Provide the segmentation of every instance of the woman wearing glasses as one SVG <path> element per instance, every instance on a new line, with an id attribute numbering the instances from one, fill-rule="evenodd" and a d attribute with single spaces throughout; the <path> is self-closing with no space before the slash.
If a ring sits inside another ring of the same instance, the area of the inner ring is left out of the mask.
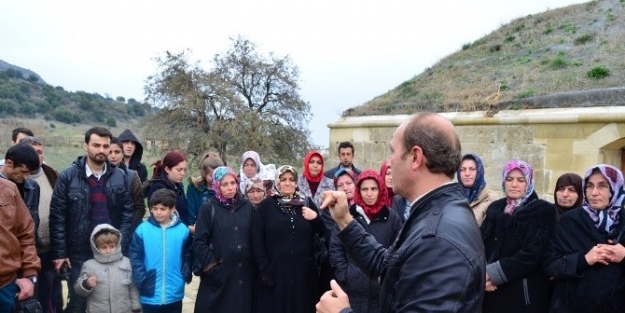
<path id="1" fill-rule="evenodd" d="M 481 227 L 487 265 L 483 313 L 496 312 L 547 312 L 549 304 L 549 286 L 547 277 L 544 275 L 540 266 L 543 253 L 548 244 L 556 223 L 555 212 L 553 205 L 539 198 L 534 190 L 533 170 L 529 164 L 520 160 L 512 160 L 505 165 L 503 171 L 503 189 L 505 197 L 494 202 L 488 207 L 485 219 Z"/>
<path id="2" fill-rule="evenodd" d="M 625 252 L 623 233 L 625 229 L 625 217 L 622 209 L 624 196 L 623 191 L 623 175 L 620 170 L 610 165 L 603 164 L 594 166 L 586 171 L 583 179 L 584 201 L 583 205 L 564 214 L 559 221 L 553 238 L 546 252 L 543 263 L 545 274 L 555 277 L 556 284 L 551 305 L 551 312 L 595 312 L 599 313 L 616 312 L 625 312 L 625 274 L 623 263 Z"/>

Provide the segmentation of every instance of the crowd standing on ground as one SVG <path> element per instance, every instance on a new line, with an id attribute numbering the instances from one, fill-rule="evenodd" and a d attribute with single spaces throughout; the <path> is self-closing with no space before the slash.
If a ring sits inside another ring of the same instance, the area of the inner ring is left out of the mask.
<path id="1" fill-rule="evenodd" d="M 418 113 L 399 125 L 390 142 L 391 156 L 376 169 L 358 169 L 354 164 L 354 147 L 349 141 L 338 144 L 339 165 L 326 170 L 322 154 L 311 150 L 304 158 L 301 175 L 293 165 L 263 164 L 257 151 L 245 151 L 237 165 L 238 173 L 212 152 L 205 153 L 198 162 L 199 176 L 188 177 L 188 160 L 182 152 L 172 150 L 152 164 L 154 174 L 148 179 L 141 142 L 127 129 L 116 138 L 107 128 L 94 127 L 85 132 L 84 154 L 59 173 L 45 163 L 43 143 L 27 128 L 15 128 L 11 144 L 0 167 L 0 313 L 41 308 L 41 312 L 181 312 L 185 286 L 195 277 L 200 280 L 194 312 L 221 312 L 336 313 L 359 312 L 625 312 L 625 222 L 622 210 L 625 198 L 623 173 L 617 168 L 603 163 L 590 167 L 582 176 L 568 172 L 557 179 L 553 203 L 537 198 L 532 165 L 518 158 L 501 165 L 501 181 L 486 183 L 483 160 L 476 154 L 461 154 L 461 144 L 452 124 L 437 114 Z M 69 300 L 62 297 L 62 282 L 67 281 Z M 504 196 L 500 198 L 495 187 L 499 182 Z"/>

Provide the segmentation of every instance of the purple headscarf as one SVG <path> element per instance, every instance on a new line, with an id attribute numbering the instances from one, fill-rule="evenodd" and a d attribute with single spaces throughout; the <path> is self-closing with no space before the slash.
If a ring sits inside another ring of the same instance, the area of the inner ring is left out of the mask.
<path id="1" fill-rule="evenodd" d="M 524 196 L 520 199 L 515 200 L 508 198 L 507 203 L 505 210 L 506 213 L 512 215 L 515 209 L 525 204 L 527 200 L 532 194 L 534 191 L 534 181 L 533 170 L 530 164 L 524 161 L 520 160 L 511 160 L 504 166 L 503 170 L 502 179 L 503 177 L 502 188 L 505 194 L 506 191 L 505 188 L 506 177 L 514 170 L 519 170 L 525 177 L 527 184 L 526 190 Z"/>
<path id="2" fill-rule="evenodd" d="M 222 179 L 227 175 L 232 175 L 237 183 L 239 183 L 237 177 L 236 173 L 234 172 L 232 168 L 224 166 L 220 166 L 213 171 L 213 176 L 212 187 L 216 194 L 215 195 L 216 198 L 220 203 L 228 205 L 236 205 L 237 199 L 238 198 L 236 195 L 230 199 L 225 199 L 220 189 L 220 184 Z M 237 186 L 237 194 L 239 189 Z"/>
<path id="3" fill-rule="evenodd" d="M 610 185 L 610 201 L 606 209 L 598 210 L 592 209 L 589 204 L 586 196 L 584 199 L 583 209 L 589 214 L 599 231 L 610 233 L 619 222 L 619 213 L 622 207 L 625 196 L 623 189 L 624 179 L 622 172 L 613 166 L 605 164 L 600 164 L 590 168 L 585 172 L 583 180 L 583 189 L 585 190 L 589 178 L 596 169 L 606 178 Z"/>

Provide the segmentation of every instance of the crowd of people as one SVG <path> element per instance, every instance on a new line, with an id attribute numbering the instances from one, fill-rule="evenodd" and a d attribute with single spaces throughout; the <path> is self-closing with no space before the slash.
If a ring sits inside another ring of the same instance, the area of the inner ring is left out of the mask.
<path id="1" fill-rule="evenodd" d="M 338 144 L 339 165 L 327 170 L 323 155 L 313 150 L 304 157 L 301 173 L 292 165 L 263 164 L 257 151 L 246 151 L 241 157 L 237 173 L 214 153 L 205 153 L 196 164 L 200 175 L 187 178 L 189 162 L 183 152 L 171 151 L 152 164 L 154 174 L 149 178 L 142 160 L 143 146 L 128 129 L 115 138 L 106 128 L 94 127 L 85 132 L 85 156 L 78 157 L 70 167 L 58 173 L 44 162 L 43 143 L 27 128 L 16 128 L 0 169 L 0 313 L 10 312 L 36 298 L 43 312 L 181 312 L 185 286 L 195 277 L 200 280 L 194 312 L 342 313 L 417 312 L 625 312 L 624 229 L 621 209 L 625 199 L 623 173 L 617 168 L 603 163 L 591 167 L 581 176 L 568 172 L 557 179 L 553 203 L 540 199 L 534 189 L 534 172 L 531 164 L 516 158 L 502 165 L 501 198 L 495 186 L 486 184 L 484 164 L 478 154 L 461 154 L 460 142 L 452 124 L 437 114 L 418 113 L 397 127 L 390 142 L 391 156 L 376 169 L 357 169 L 354 165 L 354 147 L 349 141 Z M 66 304 L 62 296 L 62 281 L 67 281 L 69 298 Z"/>

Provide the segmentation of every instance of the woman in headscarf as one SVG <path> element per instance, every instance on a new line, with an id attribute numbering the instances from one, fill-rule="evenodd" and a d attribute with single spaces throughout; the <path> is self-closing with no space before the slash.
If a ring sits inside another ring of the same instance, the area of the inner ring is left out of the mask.
<path id="1" fill-rule="evenodd" d="M 300 191 L 304 196 L 312 198 L 316 206 L 320 206 L 322 193 L 329 190 L 334 190 L 333 180 L 324 176 L 324 161 L 322 156 L 319 152 L 311 151 L 305 156 L 303 164 L 303 174 L 298 177 L 298 186 Z"/>
<path id="2" fill-rule="evenodd" d="M 554 204 L 556 208 L 556 217 L 558 221 L 563 213 L 578 207 L 583 203 L 582 179 L 579 175 L 572 173 L 566 173 L 558 178 L 554 193 Z"/>
<path id="3" fill-rule="evenodd" d="M 623 260 L 625 256 L 624 237 L 625 228 L 623 207 L 623 173 L 612 165 L 600 164 L 592 167 L 586 171 L 583 180 L 583 187 L 585 198 L 581 208 L 576 208 L 561 216 L 552 240 L 545 254 L 543 263 L 545 274 L 555 277 L 555 288 L 551 305 L 551 312 L 593 312 L 602 313 L 625 312 L 625 271 Z"/>
<path id="4" fill-rule="evenodd" d="M 463 156 L 461 165 L 457 172 L 457 179 L 464 189 L 464 193 L 468 200 L 475 216 L 479 227 L 484 219 L 488 206 L 498 198 L 497 193 L 486 188 L 486 183 L 484 178 L 485 172 L 483 164 L 480 158 L 474 154 L 467 154 Z"/>
<path id="5" fill-rule="evenodd" d="M 243 195 L 245 192 L 246 181 L 254 177 L 262 177 L 264 172 L 264 166 L 261 162 L 260 157 L 258 153 L 254 151 L 247 151 L 242 154 L 241 160 L 240 175 L 240 191 Z"/>
<path id="6" fill-rule="evenodd" d="M 189 216 L 184 189 L 182 182 L 185 176 L 187 168 L 187 161 L 185 157 L 181 152 L 175 151 L 170 151 L 161 159 L 152 164 L 154 169 L 152 178 L 144 184 L 144 193 L 149 202 L 152 195 L 155 191 L 162 188 L 166 188 L 175 192 L 177 196 L 176 203 L 176 208 L 182 223 L 188 226 L 193 231 L 193 224 Z"/>
<path id="7" fill-rule="evenodd" d="M 213 313 L 252 312 L 253 298 L 256 279 L 256 266 L 252 254 L 251 238 L 250 237 L 253 207 L 239 192 L 237 177 L 235 172 L 231 168 L 223 166 L 214 169 L 212 179 L 212 189 L 217 193 L 203 204 L 199 211 L 193 243 L 193 248 L 196 260 L 194 268 L 194 272 L 199 275 L 201 280 L 199 286 L 195 306 L 195 313 L 209 312 Z"/>
<path id="8" fill-rule="evenodd" d="M 261 178 L 252 178 L 247 180 L 245 190 L 245 195 L 248 200 L 252 205 L 255 209 L 265 198 L 266 194 L 264 182 Z"/>
<path id="9" fill-rule="evenodd" d="M 399 215 L 386 205 L 388 196 L 383 179 L 373 170 L 364 170 L 358 177 L 354 199 L 354 203 L 349 210 L 354 219 L 362 225 L 368 233 L 372 234 L 375 238 L 384 248 L 388 248 L 393 242 L 400 230 L 402 225 Z M 350 306 L 354 312 L 371 313 L 380 312 L 379 303 L 380 288 L 378 283 L 370 280 L 368 276 L 360 270 L 354 261 L 349 257 L 337 236 L 338 228 L 335 229 L 330 240 L 330 262 L 335 271 L 336 279 L 349 297 Z"/>
<path id="10" fill-rule="evenodd" d="M 208 152 L 200 160 L 198 164 L 200 175 L 196 177 L 190 177 L 186 193 L 190 224 L 194 225 L 197 218 L 198 211 L 202 204 L 207 201 L 209 197 L 213 197 L 216 193 L 212 188 L 212 175 L 214 170 L 219 167 L 224 165 L 224 164 L 220 157 L 216 153 Z"/>
<path id="11" fill-rule="evenodd" d="M 503 189 L 505 197 L 492 203 L 487 209 L 486 216 L 481 228 L 487 264 L 486 269 L 486 281 L 483 313 L 498 312 L 547 312 L 549 304 L 549 287 L 548 280 L 541 270 L 541 258 L 555 227 L 555 210 L 552 204 L 539 198 L 534 190 L 533 170 L 529 164 L 520 160 L 512 160 L 505 165 L 503 171 Z"/>
<path id="12" fill-rule="evenodd" d="M 393 188 L 392 170 L 391 169 L 389 159 L 382 164 L 379 174 L 382 179 L 383 179 L 384 185 L 384 186 L 380 188 L 386 188 L 388 197 L 386 204 L 389 208 L 392 208 L 393 202 L 393 198 L 395 195 Z"/>
<path id="13" fill-rule="evenodd" d="M 356 183 L 355 175 L 353 171 L 349 169 L 340 168 L 335 172 L 334 179 L 334 185 L 336 190 L 345 192 L 349 205 L 353 204 L 353 200 L 356 192 L 355 181 Z"/>
<path id="14" fill-rule="evenodd" d="M 315 233 L 319 235 L 324 234 L 325 228 L 317 208 L 312 200 L 298 192 L 297 181 L 297 171 L 291 166 L 286 165 L 278 168 L 275 186 L 271 196 L 261 202 L 254 212 L 252 228 L 252 240 L 253 252 L 259 272 L 259 281 L 256 297 L 256 312 L 287 313 L 310 313 L 315 312 L 315 306 L 320 296 L 318 284 L 318 272 L 315 264 L 313 244 Z"/>

